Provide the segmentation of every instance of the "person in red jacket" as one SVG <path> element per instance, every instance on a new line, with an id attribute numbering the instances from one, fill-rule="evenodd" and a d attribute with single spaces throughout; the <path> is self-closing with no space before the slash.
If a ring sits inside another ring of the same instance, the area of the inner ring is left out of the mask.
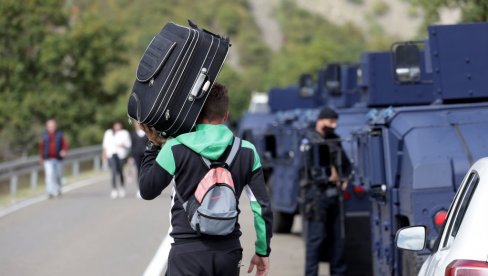
<path id="1" fill-rule="evenodd" d="M 61 181 L 63 169 L 62 165 L 62 161 L 66 154 L 68 149 L 68 145 L 63 133 L 63 132 L 57 129 L 57 123 L 55 119 L 49 119 L 46 123 L 46 129 L 41 136 L 40 145 L 40 160 L 44 167 L 46 191 L 50 199 L 51 198 L 61 195 L 62 182 Z"/>

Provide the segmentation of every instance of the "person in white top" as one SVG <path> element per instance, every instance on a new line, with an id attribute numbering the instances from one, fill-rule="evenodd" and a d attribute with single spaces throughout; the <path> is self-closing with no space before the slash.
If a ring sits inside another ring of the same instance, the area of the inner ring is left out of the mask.
<path id="1" fill-rule="evenodd" d="M 123 171 L 123 166 L 127 157 L 128 157 L 131 146 L 131 140 L 129 132 L 123 128 L 122 120 L 115 120 L 111 129 L 106 130 L 103 139 L 103 159 L 108 161 L 112 174 L 112 190 L 110 196 L 112 198 L 125 197 L 125 187 Z M 117 190 L 117 176 L 120 176 L 120 186 Z"/>

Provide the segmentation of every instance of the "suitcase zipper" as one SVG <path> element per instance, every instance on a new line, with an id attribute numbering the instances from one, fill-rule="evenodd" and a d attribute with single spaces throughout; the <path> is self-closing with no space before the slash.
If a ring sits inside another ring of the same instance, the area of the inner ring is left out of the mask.
<path id="1" fill-rule="evenodd" d="M 189 68 L 193 68 L 196 63 L 196 61 L 191 59 L 193 58 L 191 57 L 198 56 L 204 51 L 206 51 L 198 47 L 197 48 L 198 42 L 198 37 L 201 35 L 197 32 L 198 36 L 197 37 L 197 41 L 194 46 L 194 50 L 196 47 L 196 51 L 191 54 L 188 60 L 192 62 L 186 63 L 182 71 L 185 71 L 187 67 Z M 173 89 L 170 99 L 167 104 L 164 110 L 167 110 L 159 116 L 156 121 L 156 122 L 160 120 L 164 113 L 167 112 L 169 106 L 172 106 L 174 102 L 174 98 L 172 97 L 174 93 L 174 92 L 183 81 L 186 81 L 187 77 L 183 79 L 180 77 L 177 82 Z M 167 131 L 172 128 L 175 122 L 173 122 L 173 124 L 163 131 L 163 135 L 167 135 Z M 178 117 L 181 112 L 181 111 L 185 105 L 186 101 L 185 101 L 177 116 Z M 207 54 L 208 56 L 208 51 Z"/>
<path id="2" fill-rule="evenodd" d="M 212 58 L 212 59 L 208 65 L 208 70 L 209 72 L 211 68 L 214 60 L 217 55 L 219 47 L 220 47 L 221 39 L 215 38 L 212 39 L 217 39 L 218 43 L 213 57 Z M 227 49 L 226 54 L 220 67 L 215 77 L 214 81 L 216 80 L 221 70 L 229 52 L 227 47 Z M 185 116 L 184 120 L 180 123 L 180 125 L 177 130 L 172 133 L 173 134 L 178 132 L 184 124 L 189 113 L 190 113 L 191 107 L 190 108 Z M 201 105 L 199 110 L 198 113 L 199 115 L 204 105 Z M 191 128 L 193 128 L 195 124 L 195 122 L 197 118 L 195 118 L 195 120 L 192 124 Z M 211 88 L 213 85 L 213 83 L 211 83 L 210 87 L 207 89 L 211 90 Z"/>
<path id="3" fill-rule="evenodd" d="M 158 95 L 151 108 L 148 114 L 143 120 L 144 121 L 145 121 L 149 120 L 148 124 L 150 124 L 153 120 L 153 118 L 157 112 L 159 110 L 162 103 L 159 106 L 155 112 L 155 108 L 162 91 L 166 85 L 167 81 L 171 78 L 171 75 L 174 75 L 174 71 L 173 71 L 176 66 L 176 64 L 179 64 L 181 59 L 184 59 L 184 55 L 182 58 L 181 56 L 183 52 L 183 50 L 188 43 L 190 43 L 190 44 L 189 48 L 191 45 L 191 41 L 189 42 L 190 38 L 191 39 L 190 34 L 183 44 L 183 48 L 182 51 L 178 56 L 176 59 L 175 65 L 172 67 L 168 74 L 168 77 L 163 84 L 160 91 L 159 90 Z M 188 33 L 191 34 L 191 30 L 189 28 L 183 27 L 188 30 Z M 164 101 L 166 95 L 164 95 L 162 101 Z M 177 71 L 179 67 L 177 67 L 176 70 Z"/>
<path id="4" fill-rule="evenodd" d="M 177 80 L 175 85 L 172 85 L 174 81 L 173 77 L 168 87 L 168 89 L 172 87 L 173 87 L 171 94 L 165 93 L 156 111 L 152 114 L 153 116 L 151 120 L 150 119 L 150 123 L 154 123 L 158 122 L 161 118 L 162 115 L 163 117 L 164 112 L 160 112 L 162 113 L 157 117 L 156 117 L 166 97 L 168 97 L 168 103 L 163 109 L 163 111 L 166 110 L 173 96 L 174 92 L 180 81 L 181 77 L 180 75 L 180 79 Z M 197 44 L 191 45 L 193 41 L 197 40 L 198 39 L 198 35 L 196 39 L 194 35 L 191 41 L 190 40 L 190 45 L 187 47 L 189 48 L 193 47 L 189 55 L 185 54 L 180 61 L 184 61 L 186 57 L 187 56 L 189 56 L 187 60 L 191 59 L 192 54 Z M 177 75 L 177 74 L 180 70 L 181 66 L 181 62 L 177 61 L 180 64 L 173 75 Z M 183 73 L 187 65 L 186 63 L 185 65 L 181 71 Z M 160 94 L 164 87 L 164 85 L 159 93 Z M 162 135 L 165 135 L 164 131 Z"/>
<path id="5" fill-rule="evenodd" d="M 206 61 L 212 47 L 214 38 L 212 36 L 212 42 L 210 46 L 207 51 L 205 58 L 200 68 L 200 72 L 202 72 Z M 167 129 L 163 131 L 163 135 L 167 135 L 168 130 L 172 129 L 175 124 L 177 123 L 176 120 L 175 120 L 172 125 L 167 128 Z M 179 117 L 181 113 L 184 108 L 188 103 L 189 102 L 185 100 L 182 107 L 178 113 L 177 118 Z M 191 64 L 190 63 L 190 68 L 194 67 L 194 66 L 196 63 L 197 62 L 193 60 Z M 205 50 L 199 49 L 198 49 L 196 53 L 196 55 L 199 55 L 200 53 L 204 51 Z M 168 135 L 171 135 L 177 132 L 178 131 L 173 131 Z M 190 109 L 193 104 L 193 101 L 190 101 Z M 180 127 L 181 129 L 181 123 L 180 126 L 177 130 L 179 130 Z M 188 114 L 188 113 L 185 116 L 185 120 Z M 195 82 L 198 81 L 197 79 Z"/>

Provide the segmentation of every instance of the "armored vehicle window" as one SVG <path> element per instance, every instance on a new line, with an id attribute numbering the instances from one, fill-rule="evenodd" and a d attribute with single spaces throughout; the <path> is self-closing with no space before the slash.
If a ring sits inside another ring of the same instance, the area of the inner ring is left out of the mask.
<path id="1" fill-rule="evenodd" d="M 255 143 L 254 138 L 253 132 L 252 129 L 247 129 L 243 131 L 242 135 L 242 139 L 249 141 L 252 143 Z"/>
<path id="2" fill-rule="evenodd" d="M 265 136 L 265 153 L 268 157 L 273 159 L 277 157 L 277 153 L 276 138 L 274 135 L 270 134 L 266 135 Z"/>
<path id="3" fill-rule="evenodd" d="M 339 64 L 329 64 L 326 69 L 325 86 L 328 92 L 332 95 L 340 95 L 341 93 L 341 86 L 340 88 L 341 82 L 341 68 Z"/>
<path id="4" fill-rule="evenodd" d="M 302 74 L 300 77 L 299 82 L 300 92 L 300 96 L 305 97 L 312 97 L 314 94 L 314 84 L 312 75 L 308 74 Z"/>
<path id="5" fill-rule="evenodd" d="M 421 69 L 420 65 L 421 61 L 420 56 L 420 52 L 416 44 L 399 44 L 394 47 L 395 75 L 398 81 L 401 83 L 417 82 L 420 81 Z"/>

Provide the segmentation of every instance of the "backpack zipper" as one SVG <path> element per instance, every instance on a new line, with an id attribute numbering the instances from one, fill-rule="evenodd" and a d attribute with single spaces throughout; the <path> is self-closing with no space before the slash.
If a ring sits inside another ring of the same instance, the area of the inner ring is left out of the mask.
<path id="1" fill-rule="evenodd" d="M 197 210 L 198 215 L 206 218 L 218 220 L 229 220 L 236 219 L 238 215 L 237 215 L 233 217 L 226 218 L 222 218 L 214 217 L 203 214 Z"/>

